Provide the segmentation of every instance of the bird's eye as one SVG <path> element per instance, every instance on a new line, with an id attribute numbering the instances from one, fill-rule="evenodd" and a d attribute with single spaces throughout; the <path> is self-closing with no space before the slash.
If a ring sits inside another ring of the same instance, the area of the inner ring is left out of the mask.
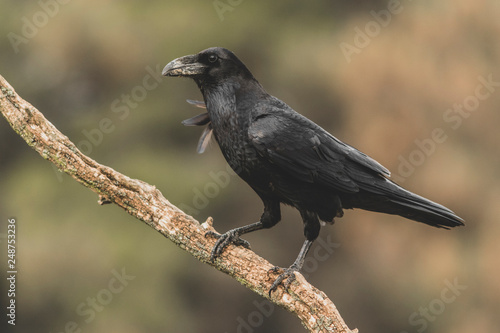
<path id="1" fill-rule="evenodd" d="M 218 58 L 217 55 L 213 54 L 212 54 L 210 55 L 209 55 L 208 59 L 210 63 L 212 63 L 216 62 Z"/>

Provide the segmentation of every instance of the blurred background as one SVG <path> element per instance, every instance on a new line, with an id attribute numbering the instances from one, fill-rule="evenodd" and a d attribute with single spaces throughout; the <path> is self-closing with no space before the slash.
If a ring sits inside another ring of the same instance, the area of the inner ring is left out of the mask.
<path id="1" fill-rule="evenodd" d="M 500 325 L 499 204 L 500 44 L 500 2 L 492 0 L 314 2 L 290 1 L 44 1 L 2 0 L 0 71 L 21 97 L 30 102 L 90 157 L 127 175 L 158 186 L 166 198 L 201 221 L 212 215 L 219 232 L 257 221 L 263 209 L 261 201 L 245 183 L 233 175 L 217 183 L 216 178 L 227 174 L 225 162 L 215 142 L 200 156 L 195 151 L 201 128 L 185 128 L 179 122 L 200 112 L 184 100 L 202 98 L 192 80 L 160 77 L 161 69 L 171 60 L 213 46 L 223 46 L 235 52 L 272 96 L 273 94 L 338 137 L 381 162 L 393 172 L 393 178 L 404 187 L 449 207 L 466 220 L 466 226 L 446 232 L 398 217 L 360 211 L 349 211 L 332 226 L 324 227 L 304 269 L 309 281 L 333 300 L 348 325 L 363 332 L 448 332 L 459 333 L 497 331 Z M 0 121 L 0 176 L 1 306 L 6 311 L 6 227 L 9 217 L 17 220 L 17 320 L 14 332 L 304 332 L 295 316 L 273 306 L 223 274 L 199 262 L 159 234 L 114 205 L 98 206 L 96 195 L 57 170 L 27 146 L 2 117 Z M 276 265 L 287 266 L 293 262 L 304 239 L 299 212 L 284 207 L 282 222 L 272 229 L 246 236 L 255 251 Z"/>

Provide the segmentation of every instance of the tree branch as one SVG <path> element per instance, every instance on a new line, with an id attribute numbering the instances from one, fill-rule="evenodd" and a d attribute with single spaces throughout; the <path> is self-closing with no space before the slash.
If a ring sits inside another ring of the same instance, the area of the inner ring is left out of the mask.
<path id="1" fill-rule="evenodd" d="M 81 153 L 73 143 L 53 126 L 37 109 L 17 95 L 8 82 L 0 74 L 0 110 L 11 126 L 25 141 L 45 159 L 55 164 L 58 169 L 66 173 L 83 185 L 98 194 L 100 204 L 111 202 L 123 208 L 126 212 L 144 222 L 202 262 L 208 264 L 238 280 L 243 285 L 265 298 L 295 314 L 310 332 L 329 332 L 356 333 L 356 329 L 351 331 L 345 323 L 331 300 L 322 292 L 308 283 L 301 274 L 296 274 L 297 280 L 285 292 L 281 286 L 270 298 L 267 292 L 277 275 L 268 271 L 274 266 L 250 250 L 241 247 L 229 246 L 215 263 L 210 262 L 210 253 L 215 241 L 204 236 L 207 231 L 213 230 L 211 217 L 202 224 L 173 205 L 153 186 L 137 179 L 132 179 L 106 166 L 100 164 Z"/>

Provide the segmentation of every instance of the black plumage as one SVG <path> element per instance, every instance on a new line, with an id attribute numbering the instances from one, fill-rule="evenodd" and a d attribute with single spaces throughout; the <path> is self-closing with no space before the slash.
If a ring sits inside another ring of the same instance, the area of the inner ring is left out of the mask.
<path id="1" fill-rule="evenodd" d="M 239 238 L 241 234 L 273 226 L 281 220 L 280 203 L 295 207 L 300 213 L 304 223 L 305 242 L 295 262 L 278 277 L 271 288 L 270 293 L 287 277 L 287 284 L 294 280 L 294 272 L 300 270 L 310 246 L 319 234 L 321 220 L 332 224 L 335 217 L 342 217 L 344 209 L 358 208 L 378 212 L 398 215 L 439 228 L 448 228 L 463 225 L 463 220 L 445 207 L 408 191 L 388 179 L 390 172 L 375 160 L 354 148 L 342 142 L 313 122 L 295 111 L 282 101 L 268 94 L 241 61 L 229 50 L 217 47 L 204 50 L 197 54 L 175 59 L 164 68 L 163 75 L 191 77 L 197 84 L 205 101 L 187 101 L 199 107 L 206 107 L 208 112 L 184 121 L 185 125 L 207 125 L 198 145 L 198 153 L 204 151 L 212 132 L 226 160 L 239 176 L 251 186 L 264 203 L 264 211 L 259 222 L 231 230 L 221 235 L 213 235 L 219 238 L 212 252 L 213 260 L 231 243 L 248 246 L 247 242 Z"/>

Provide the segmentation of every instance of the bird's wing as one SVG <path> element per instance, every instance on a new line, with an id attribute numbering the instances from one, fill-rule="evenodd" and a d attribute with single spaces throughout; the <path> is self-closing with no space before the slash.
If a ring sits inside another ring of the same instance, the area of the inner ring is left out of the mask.
<path id="1" fill-rule="evenodd" d="M 249 127 L 249 138 L 259 153 L 271 163 L 279 167 L 293 176 L 303 181 L 310 182 L 317 182 L 344 192 L 354 193 L 359 191 L 359 180 L 369 177 L 378 176 L 382 178 L 390 174 L 388 170 L 373 159 L 352 147 L 342 142 L 308 119 L 293 111 L 275 112 L 257 115 Z"/>

